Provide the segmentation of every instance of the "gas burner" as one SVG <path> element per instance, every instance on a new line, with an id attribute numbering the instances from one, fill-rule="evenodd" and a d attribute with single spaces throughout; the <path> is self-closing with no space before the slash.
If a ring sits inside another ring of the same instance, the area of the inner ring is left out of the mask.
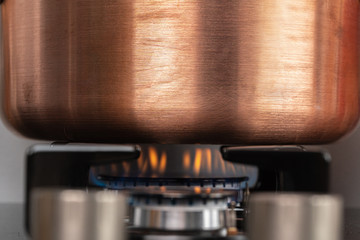
<path id="1" fill-rule="evenodd" d="M 87 191 L 92 189 L 118 192 L 120 195 L 126 192 L 131 196 L 129 202 L 132 209 L 129 220 L 130 239 L 158 240 L 163 239 L 195 240 L 210 239 L 245 239 L 242 235 L 244 218 L 248 217 L 247 212 L 249 189 L 254 193 L 258 191 L 326 192 L 328 188 L 328 155 L 321 151 L 307 150 L 301 147 L 285 147 L 281 146 L 261 147 L 240 147 L 189 145 L 152 145 L 132 146 L 73 144 L 36 145 L 29 150 L 27 157 L 26 225 L 29 233 L 31 220 L 31 193 L 38 188 L 63 189 L 81 189 Z"/>
<path id="2" fill-rule="evenodd" d="M 218 204 L 224 203 L 227 207 L 227 199 L 231 197 L 232 192 L 224 190 L 216 190 L 195 188 L 194 191 L 188 190 L 181 190 L 170 188 L 161 187 L 159 188 L 146 188 L 134 190 L 131 193 L 131 197 L 132 199 L 131 204 L 134 206 L 142 205 L 153 206 L 159 206 L 157 205 L 166 206 L 212 206 L 213 202 L 215 206 L 219 206 Z"/>
<path id="3" fill-rule="evenodd" d="M 138 187 L 146 187 L 155 186 L 162 187 L 160 186 L 183 187 L 189 187 L 187 188 L 200 187 L 205 189 L 208 188 L 217 188 L 230 190 L 239 190 L 244 187 L 244 182 L 248 180 L 248 177 L 232 178 L 153 178 L 131 177 L 115 177 L 101 175 L 97 177 L 97 180 L 103 182 L 104 186 L 111 189 L 126 189 Z"/>
<path id="4" fill-rule="evenodd" d="M 211 190 L 205 189 L 195 188 L 195 191 L 163 188 L 148 188 L 140 190 L 136 190 L 132 192 L 130 204 L 132 207 L 132 213 L 130 217 L 130 229 L 135 234 L 150 235 L 152 234 L 159 235 L 163 234 L 201 236 L 226 236 L 229 232 L 236 233 L 235 212 L 228 208 L 228 199 L 234 194 L 230 191 Z"/>
<path id="5" fill-rule="evenodd" d="M 99 186 L 99 185 L 107 189 L 118 190 L 134 190 L 138 188 L 164 187 L 169 188 L 176 190 L 192 191 L 199 192 L 199 191 L 212 192 L 217 189 L 220 190 L 227 190 L 231 191 L 231 201 L 235 201 L 237 203 L 241 203 L 243 196 L 243 190 L 246 189 L 248 177 L 231 178 L 155 178 L 133 177 L 116 177 L 100 175 L 96 179 L 92 181 L 95 185 Z M 94 179 L 94 177 L 90 176 L 90 179 Z"/>

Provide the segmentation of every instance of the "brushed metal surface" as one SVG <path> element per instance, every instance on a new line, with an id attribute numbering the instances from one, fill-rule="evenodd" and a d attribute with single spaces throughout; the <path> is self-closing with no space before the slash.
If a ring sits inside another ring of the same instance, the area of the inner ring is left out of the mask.
<path id="1" fill-rule="evenodd" d="M 134 207 L 134 227 L 140 228 L 153 229 L 168 231 L 212 231 L 225 229 L 226 225 L 225 222 L 227 210 L 226 209 L 227 205 L 220 207 L 197 207 L 199 208 L 191 207 L 156 207 L 150 206 L 138 207 Z"/>
<path id="2" fill-rule="evenodd" d="M 154 1 L 132 0 L 99 0 L 95 1 L 79 0 L 5 0 L 2 6 L 5 76 L 3 105 L 5 118 L 17 131 L 28 137 L 41 139 L 91 142 L 164 143 L 306 144 L 332 142 L 353 129 L 359 116 L 359 0 L 307 0 L 299 1 L 277 0 L 242 1 L 236 0 L 158 0 Z"/>
<path id="3" fill-rule="evenodd" d="M 306 240 L 341 240 L 343 229 L 343 203 L 340 197 L 329 195 L 317 195 L 295 194 L 263 193 L 253 195 L 250 199 L 250 206 L 248 222 L 248 229 L 249 239 L 256 240 Z"/>
<path id="4" fill-rule="evenodd" d="M 124 195 L 111 192 L 102 191 L 94 192 L 87 192 L 80 190 L 62 190 L 36 189 L 32 195 L 31 220 L 31 232 L 33 240 L 123 240 L 127 239 L 124 220 L 127 206 L 126 199 Z"/>
<path id="5" fill-rule="evenodd" d="M 23 214 L 24 205 L 16 203 L 10 204 L 4 203 L 0 203 L 0 235 L 1 239 L 9 239 L 9 236 L 14 236 L 14 239 L 19 240 L 29 240 L 26 236 L 23 225 L 23 220 L 24 212 Z M 360 209 L 345 209 L 345 229 L 344 240 L 358 240 L 360 229 Z M 168 240 L 170 236 L 158 235 L 150 235 L 145 236 L 143 235 L 133 239 L 140 240 Z M 170 239 L 175 240 L 199 240 L 202 238 L 191 236 L 174 236 Z M 247 238 L 243 236 L 233 236 L 225 238 L 228 240 L 247 240 Z M 226 240 L 223 238 L 217 237 L 217 239 Z"/>

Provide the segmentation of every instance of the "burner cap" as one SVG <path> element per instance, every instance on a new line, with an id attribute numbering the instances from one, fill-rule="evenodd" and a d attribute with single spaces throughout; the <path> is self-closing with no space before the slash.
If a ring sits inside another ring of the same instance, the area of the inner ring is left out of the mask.
<path id="1" fill-rule="evenodd" d="M 148 188 L 143 190 L 138 190 L 132 193 L 132 198 L 131 203 L 133 210 L 130 220 L 133 228 L 139 230 L 160 232 L 164 231 L 167 232 L 172 231 L 178 234 L 201 233 L 209 233 L 217 235 L 226 235 L 228 212 L 228 198 L 233 193 L 226 191 L 219 191 L 207 192 L 203 190 L 196 191 L 159 188 Z"/>

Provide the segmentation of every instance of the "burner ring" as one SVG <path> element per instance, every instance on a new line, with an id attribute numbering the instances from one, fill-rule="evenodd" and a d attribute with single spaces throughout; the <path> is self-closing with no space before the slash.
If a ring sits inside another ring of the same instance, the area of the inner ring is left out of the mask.
<path id="1" fill-rule="evenodd" d="M 133 190 L 131 194 L 133 197 L 140 198 L 175 199 L 173 200 L 179 199 L 186 200 L 184 199 L 193 200 L 200 199 L 204 200 L 208 199 L 213 200 L 224 200 L 233 195 L 233 192 L 229 190 L 215 189 L 207 189 L 195 188 L 194 190 L 190 189 L 189 190 L 177 189 L 172 187 L 168 188 L 159 188 L 150 187 L 146 188 L 140 188 Z"/>
<path id="2" fill-rule="evenodd" d="M 133 177 L 119 177 L 100 175 L 92 179 L 95 182 L 100 186 L 112 190 L 117 190 L 141 193 L 144 192 L 149 196 L 151 189 L 159 189 L 163 188 L 177 190 L 181 190 L 176 194 L 174 190 L 170 193 L 173 195 L 180 194 L 180 195 L 198 192 L 204 193 L 206 196 L 210 196 L 213 198 L 222 191 L 232 192 L 232 201 L 238 202 L 242 202 L 242 190 L 246 188 L 246 184 L 250 177 L 222 178 L 155 178 Z M 160 194 L 163 194 L 165 191 L 161 191 Z M 174 195 L 172 198 L 176 198 Z M 168 194 L 168 191 L 165 192 Z"/>

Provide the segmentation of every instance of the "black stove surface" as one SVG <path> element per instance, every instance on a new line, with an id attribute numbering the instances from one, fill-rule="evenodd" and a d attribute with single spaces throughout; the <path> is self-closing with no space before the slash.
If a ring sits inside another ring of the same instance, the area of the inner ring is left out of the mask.
<path id="1" fill-rule="evenodd" d="M 0 240 L 30 240 L 25 232 L 24 221 L 24 206 L 21 204 L 12 204 L 0 203 Z M 345 234 L 344 240 L 358 240 L 360 235 L 360 209 L 347 209 L 345 212 Z"/>

